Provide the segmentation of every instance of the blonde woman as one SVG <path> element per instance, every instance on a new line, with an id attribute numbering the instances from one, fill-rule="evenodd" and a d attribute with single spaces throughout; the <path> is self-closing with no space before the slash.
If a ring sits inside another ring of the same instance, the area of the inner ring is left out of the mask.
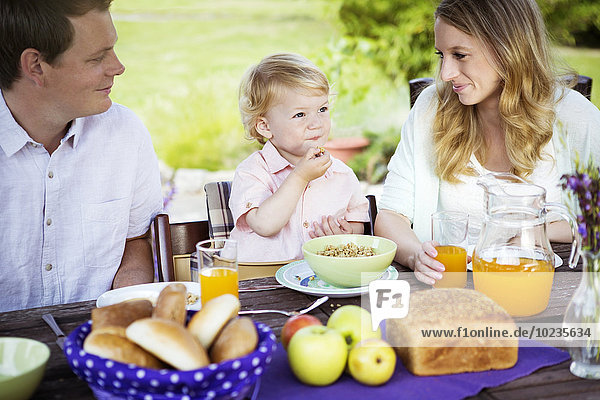
<path id="1" fill-rule="evenodd" d="M 363 233 L 363 222 L 368 221 L 368 202 L 353 171 L 341 161 L 333 158 L 322 147 L 328 139 L 331 125 L 329 110 L 329 84 L 325 75 L 311 62 L 300 55 L 285 53 L 268 56 L 248 70 L 240 86 L 239 105 L 243 123 L 248 137 L 264 144 L 262 149 L 252 154 L 237 167 L 233 180 L 229 206 L 236 221 L 230 237 L 238 241 L 238 261 L 251 262 L 278 261 L 303 258 L 301 247 L 305 241 L 318 236 L 348 233 Z"/>
<path id="2" fill-rule="evenodd" d="M 430 239 L 430 217 L 433 212 L 443 210 L 467 212 L 471 216 L 472 234 L 476 237 L 483 210 L 483 190 L 476 185 L 477 177 L 488 172 L 511 172 L 547 189 L 547 201 L 565 201 L 558 184 L 561 174 L 573 172 L 575 154 L 585 161 L 591 156 L 600 161 L 600 111 L 579 93 L 558 85 L 543 19 L 535 0 L 442 0 L 435 13 L 435 48 L 440 60 L 436 85 L 422 91 L 403 128 L 401 141 L 388 166 L 389 171 L 379 203 L 380 211 L 376 219 L 375 234 L 393 239 L 399 245 L 395 260 L 413 269 L 417 278 L 430 285 L 440 278 L 445 266 L 434 259 L 437 253 Z M 550 223 L 548 234 L 551 241 L 571 241 L 570 228 L 565 222 Z"/>

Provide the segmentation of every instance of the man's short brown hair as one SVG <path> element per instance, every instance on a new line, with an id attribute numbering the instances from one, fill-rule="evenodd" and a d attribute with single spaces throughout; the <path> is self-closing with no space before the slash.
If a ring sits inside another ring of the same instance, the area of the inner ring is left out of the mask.
<path id="1" fill-rule="evenodd" d="M 21 75 L 20 66 L 20 58 L 24 50 L 28 48 L 33 48 L 40 51 L 45 62 L 51 64 L 65 51 L 72 45 L 74 34 L 74 29 L 68 17 L 81 16 L 92 10 L 107 11 L 111 4 L 112 0 L 1 0 L 0 5 L 0 89 L 8 90 Z"/>

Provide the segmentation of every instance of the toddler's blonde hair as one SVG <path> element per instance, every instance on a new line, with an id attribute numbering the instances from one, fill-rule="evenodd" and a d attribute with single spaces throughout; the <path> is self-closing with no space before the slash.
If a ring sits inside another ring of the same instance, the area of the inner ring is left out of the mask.
<path id="1" fill-rule="evenodd" d="M 280 53 L 267 56 L 257 64 L 249 68 L 241 82 L 239 90 L 239 106 L 242 122 L 248 139 L 254 139 L 263 144 L 268 140 L 256 130 L 256 125 L 259 119 L 265 115 L 279 97 L 284 89 L 296 89 L 305 90 L 311 93 L 315 92 L 321 95 L 329 95 L 330 87 L 326 76 L 317 66 L 303 56 L 290 53 Z"/>

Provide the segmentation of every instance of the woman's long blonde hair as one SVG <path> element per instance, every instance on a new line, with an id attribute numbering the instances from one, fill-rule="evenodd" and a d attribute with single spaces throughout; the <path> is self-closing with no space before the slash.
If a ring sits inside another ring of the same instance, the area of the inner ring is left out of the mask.
<path id="1" fill-rule="evenodd" d="M 542 147 L 551 140 L 553 131 L 556 80 L 552 58 L 550 54 L 548 37 L 540 11 L 535 0 L 442 0 L 434 15 L 461 31 L 474 37 L 490 52 L 503 86 L 499 102 L 500 120 L 505 133 L 506 150 L 515 174 L 524 177 L 532 173 L 536 164 L 542 157 Z M 477 114 L 477 105 L 463 105 L 453 91 L 451 82 L 443 82 L 438 71 L 436 83 L 439 103 L 434 122 L 434 144 L 436 156 L 435 171 L 440 178 L 453 183 L 459 182 L 459 174 L 474 175 L 474 171 L 468 167 L 470 157 L 474 152 L 483 165 L 486 159 L 486 147 L 481 124 Z"/>

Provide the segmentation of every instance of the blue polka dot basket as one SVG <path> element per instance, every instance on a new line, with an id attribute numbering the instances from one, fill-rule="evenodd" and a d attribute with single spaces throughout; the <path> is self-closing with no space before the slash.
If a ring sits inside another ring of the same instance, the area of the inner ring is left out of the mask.
<path id="1" fill-rule="evenodd" d="M 259 380 L 271 360 L 271 355 L 276 347 L 276 338 L 269 327 L 261 323 L 254 322 L 258 332 L 259 340 L 257 348 L 254 352 L 246 356 L 190 371 L 169 370 L 165 369 L 159 370 L 142 368 L 132 364 L 125 364 L 90 354 L 83 350 L 83 342 L 91 330 L 91 321 L 87 321 L 71 332 L 65 342 L 64 352 L 71 368 L 79 378 L 87 382 L 97 399 L 103 400 L 114 399 L 141 399 L 146 400 L 179 399 L 187 400 L 198 399 L 242 399 L 256 396 L 258 392 Z"/>

